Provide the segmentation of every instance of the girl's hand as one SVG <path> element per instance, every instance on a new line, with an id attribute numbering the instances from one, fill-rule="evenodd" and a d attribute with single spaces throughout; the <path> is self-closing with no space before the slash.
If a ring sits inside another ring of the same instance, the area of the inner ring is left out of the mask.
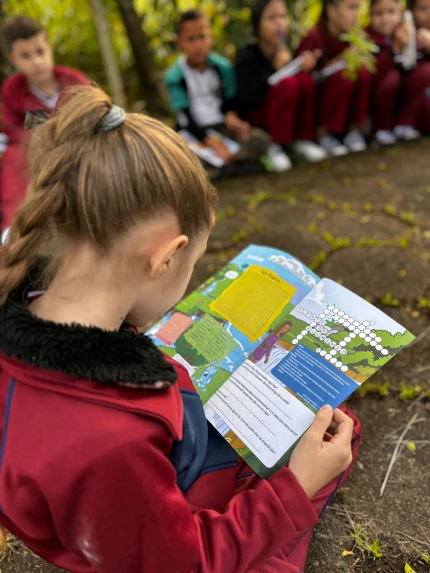
<path id="1" fill-rule="evenodd" d="M 245 142 L 249 141 L 250 135 L 250 125 L 248 122 L 241 120 L 238 116 L 234 111 L 231 111 L 226 113 L 224 120 L 226 125 L 230 130 L 234 132 L 236 136 L 241 142 Z"/>
<path id="2" fill-rule="evenodd" d="M 329 406 L 324 406 L 317 414 L 313 423 L 303 437 L 294 451 L 290 459 L 289 468 L 300 484 L 309 498 L 313 497 L 318 491 L 347 469 L 352 460 L 351 445 L 353 426 L 353 421 L 339 409 L 334 410 Z"/>
<path id="3" fill-rule="evenodd" d="M 429 53 L 430 53 L 430 30 L 423 28 L 422 28 L 417 31 L 417 39 L 419 47 L 425 51 Z"/>
<path id="4" fill-rule="evenodd" d="M 410 29 L 406 23 L 401 23 L 396 29 L 393 36 L 392 49 L 395 54 L 400 54 L 405 47 L 410 43 L 411 39 Z"/>
<path id="5" fill-rule="evenodd" d="M 282 44 L 278 48 L 273 59 L 272 64 L 275 69 L 278 70 L 282 68 L 288 64 L 292 60 L 292 56 L 290 52 L 286 46 Z"/>
<path id="6" fill-rule="evenodd" d="M 301 55 L 302 67 L 302 71 L 309 73 L 313 71 L 317 65 L 318 61 L 322 54 L 322 50 L 316 50 L 312 52 L 305 52 Z"/>
<path id="7" fill-rule="evenodd" d="M 231 153 L 226 145 L 221 141 L 216 138 L 208 137 L 204 139 L 204 144 L 214 150 L 217 154 L 224 162 L 227 165 L 231 163 L 234 157 Z"/>

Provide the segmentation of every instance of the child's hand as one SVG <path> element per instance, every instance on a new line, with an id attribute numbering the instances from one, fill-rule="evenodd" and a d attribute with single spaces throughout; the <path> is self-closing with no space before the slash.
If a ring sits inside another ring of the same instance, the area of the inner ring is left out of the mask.
<path id="1" fill-rule="evenodd" d="M 312 52 L 305 52 L 301 55 L 302 67 L 302 71 L 309 73 L 313 71 L 317 65 L 318 61 L 322 54 L 322 50 L 316 50 Z"/>
<path id="2" fill-rule="evenodd" d="M 272 62 L 274 69 L 279 70 L 285 66 L 292 60 L 292 56 L 290 52 L 286 46 L 282 44 L 278 48 Z"/>
<path id="3" fill-rule="evenodd" d="M 423 28 L 422 28 L 417 31 L 417 39 L 419 47 L 425 51 L 430 53 L 430 30 Z"/>
<path id="4" fill-rule="evenodd" d="M 230 130 L 234 132 L 239 141 L 245 142 L 249 141 L 250 135 L 250 124 L 247 122 L 240 119 L 235 112 L 231 111 L 226 114 L 224 119 L 226 125 Z"/>
<path id="5" fill-rule="evenodd" d="M 392 49 L 395 54 L 400 54 L 405 47 L 409 44 L 411 39 L 410 30 L 406 23 L 401 23 L 396 29 L 393 36 Z"/>
<path id="6" fill-rule="evenodd" d="M 318 491 L 347 469 L 352 460 L 351 445 L 353 426 L 353 421 L 339 409 L 333 411 L 329 406 L 325 406 L 317 414 L 313 423 L 301 440 L 291 456 L 289 467 L 309 498 L 313 497 Z"/>
<path id="7" fill-rule="evenodd" d="M 216 138 L 208 137 L 204 139 L 204 144 L 211 148 L 223 160 L 226 165 L 231 163 L 233 159 L 233 155 L 225 144 L 221 141 Z"/>

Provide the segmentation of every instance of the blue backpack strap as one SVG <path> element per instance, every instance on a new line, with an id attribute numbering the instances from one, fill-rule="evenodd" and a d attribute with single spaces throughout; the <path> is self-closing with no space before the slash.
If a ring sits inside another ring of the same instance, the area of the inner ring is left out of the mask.
<path id="1" fill-rule="evenodd" d="M 200 396 L 195 392 L 182 389 L 180 391 L 184 406 L 183 439 L 174 443 L 169 457 L 177 473 L 177 485 L 184 494 L 198 478 L 202 474 L 235 466 L 239 457 L 235 451 L 206 419 Z"/>

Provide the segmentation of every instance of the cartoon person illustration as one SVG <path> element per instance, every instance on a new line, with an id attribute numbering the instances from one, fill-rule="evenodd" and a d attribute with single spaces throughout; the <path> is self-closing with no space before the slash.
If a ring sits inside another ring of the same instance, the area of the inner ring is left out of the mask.
<path id="1" fill-rule="evenodd" d="M 272 351 L 275 345 L 277 344 L 281 337 L 289 331 L 293 325 L 292 321 L 287 321 L 283 323 L 256 349 L 250 357 L 251 362 L 257 363 L 264 358 L 264 363 L 267 364 L 269 360 Z"/>
<path id="2" fill-rule="evenodd" d="M 212 382 L 213 378 L 218 371 L 218 367 L 216 365 L 216 360 L 209 364 L 202 373 L 199 379 L 195 380 L 197 384 L 202 391 L 206 392 L 206 387 Z"/>

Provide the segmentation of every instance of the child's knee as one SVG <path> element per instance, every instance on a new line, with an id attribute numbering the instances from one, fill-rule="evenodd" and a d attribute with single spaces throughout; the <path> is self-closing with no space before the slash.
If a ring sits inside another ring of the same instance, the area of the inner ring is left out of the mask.
<path id="1" fill-rule="evenodd" d="M 373 80 L 374 76 L 367 68 L 363 67 L 358 71 L 357 79 L 356 82 L 359 83 L 363 88 L 363 86 L 370 87 Z"/>
<path id="2" fill-rule="evenodd" d="M 310 92 L 316 91 L 316 83 L 311 74 L 305 72 L 301 72 L 297 77 L 299 81 L 301 89 Z"/>
<path id="3" fill-rule="evenodd" d="M 418 66 L 414 71 L 414 81 L 421 85 L 426 86 L 430 86 L 430 62 L 421 62 Z"/>
<path id="4" fill-rule="evenodd" d="M 285 78 L 275 86 L 271 88 L 284 97 L 293 99 L 298 97 L 300 86 L 300 81 L 297 75 L 291 77 Z"/>
<path id="5" fill-rule="evenodd" d="M 393 69 L 385 76 L 381 83 L 385 89 L 392 90 L 396 90 L 400 89 L 402 80 L 401 72 L 397 69 Z"/>
<path id="6" fill-rule="evenodd" d="M 263 130 L 259 128 L 252 127 L 250 132 L 250 136 L 249 140 L 246 145 L 248 146 L 250 155 L 252 155 L 257 158 L 261 156 L 266 154 L 268 146 L 270 145 L 272 141 L 268 133 Z"/>

